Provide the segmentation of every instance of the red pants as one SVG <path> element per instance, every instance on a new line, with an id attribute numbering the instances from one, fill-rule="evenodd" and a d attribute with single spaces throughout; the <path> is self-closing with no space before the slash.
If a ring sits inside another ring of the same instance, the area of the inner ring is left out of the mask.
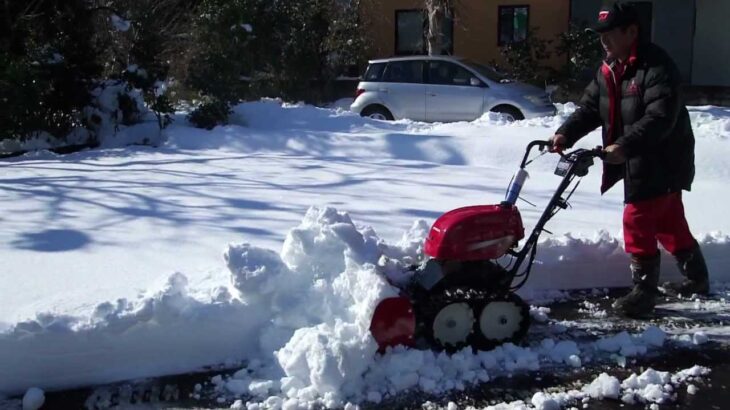
<path id="1" fill-rule="evenodd" d="M 641 257 L 655 256 L 658 250 L 657 241 L 671 254 L 690 249 L 695 246 L 695 240 L 690 231 L 684 213 L 681 192 L 664 195 L 656 198 L 625 205 L 623 220 L 625 248 L 626 252 Z"/>

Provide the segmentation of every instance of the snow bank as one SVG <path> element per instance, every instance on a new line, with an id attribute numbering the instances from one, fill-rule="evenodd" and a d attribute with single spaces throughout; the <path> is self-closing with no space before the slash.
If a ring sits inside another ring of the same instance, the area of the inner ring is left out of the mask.
<path id="1" fill-rule="evenodd" d="M 11 394 L 22 392 L 31 385 L 49 390 L 112 382 L 127 379 L 193 371 L 207 365 L 236 361 L 258 351 L 258 341 L 251 337 L 262 327 L 270 314 L 263 308 L 232 299 L 223 290 L 212 293 L 208 300 L 199 300 L 187 295 L 187 280 L 183 274 L 174 274 L 159 290 L 137 301 L 121 300 L 99 304 L 90 318 L 80 319 L 65 315 L 39 314 L 35 319 L 14 325 L 9 332 L 0 336 L 0 392 Z"/>
<path id="2" fill-rule="evenodd" d="M 597 343 L 598 347 L 548 339 L 533 347 L 502 346 L 490 352 L 472 353 L 466 350 L 453 355 L 396 348 L 382 356 L 376 355 L 377 346 L 368 331 L 372 312 L 379 301 L 398 294 L 389 281 L 404 281 L 404 267 L 422 259 L 422 244 L 429 226 L 421 221 L 414 223 L 397 244 L 389 245 L 382 241 L 370 227 L 357 227 L 348 215 L 331 208 L 311 208 L 298 226 L 289 232 L 280 253 L 246 244 L 230 244 L 223 255 L 230 274 L 230 286 L 211 289 L 205 301 L 188 293 L 188 279 L 181 273 L 172 274 L 167 281 L 138 300 L 121 300 L 99 304 L 91 317 L 84 319 L 61 315 L 41 314 L 36 319 L 18 324 L 0 338 L 0 392 L 17 393 L 31 386 L 55 389 L 196 370 L 205 365 L 255 359 L 262 365 L 250 365 L 229 380 L 219 380 L 232 395 L 249 394 L 265 399 L 270 394 L 304 405 L 318 402 L 328 406 L 342 405 L 347 401 L 375 401 L 404 390 L 415 388 L 436 394 L 513 372 L 538 370 L 544 362 L 579 367 L 586 355 L 600 349 L 627 355 L 645 353 L 660 337 L 647 330 L 644 336 L 623 334 Z M 547 320 L 547 311 L 536 309 Z"/>

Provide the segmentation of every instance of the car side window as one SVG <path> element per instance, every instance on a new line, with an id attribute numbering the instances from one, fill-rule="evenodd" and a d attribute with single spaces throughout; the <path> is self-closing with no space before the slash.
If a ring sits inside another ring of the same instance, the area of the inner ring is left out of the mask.
<path id="1" fill-rule="evenodd" d="M 370 64 L 367 69 L 364 76 L 363 75 L 363 80 L 367 82 L 376 82 L 381 81 L 382 75 L 384 70 L 386 66 L 386 63 L 376 63 L 374 64 Z"/>
<path id="2" fill-rule="evenodd" d="M 410 60 L 406 61 L 397 61 L 388 63 L 383 74 L 383 81 L 387 82 L 404 83 L 423 83 L 423 62 L 416 60 Z"/>
<path id="3" fill-rule="evenodd" d="M 462 67 L 452 63 L 444 61 L 431 61 L 428 63 L 429 81 L 430 84 L 464 86 L 471 86 L 471 78 L 476 76 Z"/>

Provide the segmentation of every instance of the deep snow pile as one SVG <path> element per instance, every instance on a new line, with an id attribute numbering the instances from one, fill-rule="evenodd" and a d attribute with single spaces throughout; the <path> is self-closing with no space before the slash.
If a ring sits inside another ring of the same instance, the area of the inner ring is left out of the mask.
<path id="1" fill-rule="evenodd" d="M 572 341 L 545 339 L 538 345 L 525 348 L 507 345 L 490 352 L 472 353 L 466 350 L 451 356 L 436 353 L 397 348 L 382 356 L 375 355 L 377 347 L 368 330 L 370 317 L 378 301 L 398 293 L 384 278 L 402 282 L 404 265 L 418 262 L 422 256 L 421 244 L 429 226 L 417 221 L 395 246 L 382 242 L 371 228 L 358 228 L 347 214 L 331 208 L 309 209 L 300 226 L 290 231 L 280 253 L 246 244 L 231 244 L 223 255 L 230 273 L 231 286 L 213 289 L 206 304 L 187 295 L 187 278 L 180 273 L 171 276 L 162 288 L 137 305 L 124 300 L 98 305 L 89 321 L 50 316 L 16 326 L 11 334 L 0 339 L 0 359 L 13 373 L 3 373 L 1 390 L 15 393 L 30 385 L 57 388 L 181 371 L 232 358 L 251 359 L 247 367 L 229 380 L 218 379 L 229 395 L 250 395 L 261 400 L 282 400 L 303 405 L 319 402 L 330 407 L 352 402 L 375 401 L 413 387 L 435 394 L 517 371 L 537 370 L 546 365 L 579 367 L 584 363 L 617 354 L 626 357 L 640 355 L 664 344 L 664 332 L 652 326 L 639 336 L 623 333 L 583 346 Z M 43 356 L 44 365 L 26 366 Z"/>
<path id="2" fill-rule="evenodd" d="M 164 147 L 89 152 L 61 158 L 41 153 L 8 162 L 1 185 L 8 200 L 0 202 L 4 215 L 23 214 L 33 218 L 5 219 L 0 250 L 5 270 L 0 275 L 0 294 L 7 303 L 0 314 L 0 393 L 21 393 L 33 385 L 48 390 L 189 371 L 220 362 L 232 368 L 245 361 L 247 367 L 229 380 L 218 378 L 221 394 L 253 396 L 253 402 L 312 403 L 374 402 L 411 387 L 435 394 L 505 374 L 550 366 L 574 367 L 596 360 L 615 360 L 645 353 L 662 345 L 665 333 L 653 327 L 638 335 L 618 334 L 587 345 L 550 337 L 531 347 L 505 346 L 490 353 L 445 355 L 396 349 L 381 357 L 374 354 L 376 346 L 366 330 L 376 302 L 397 292 L 384 278 L 399 282 L 405 279 L 402 268 L 423 258 L 421 245 L 432 220 L 447 209 L 470 204 L 499 202 L 527 141 L 546 137 L 562 116 L 506 124 L 492 113 L 472 123 L 430 124 L 408 122 L 380 123 L 342 112 L 265 101 L 237 106 L 232 125 L 205 132 L 179 124 L 170 127 Z M 629 278 L 620 241 L 620 191 L 600 200 L 594 190 L 580 188 L 573 200 L 576 209 L 561 214 L 550 227 L 556 233 L 542 241 L 533 276 L 522 295 L 533 298 L 562 289 L 626 285 Z M 726 167 L 727 112 L 707 107 L 692 110 L 698 134 L 698 184 L 687 205 L 704 233 L 700 238 L 715 280 L 728 280 L 729 238 L 716 230 L 729 229 L 718 217 L 722 210 L 702 199 L 711 194 L 720 197 L 730 168 Z M 552 171 L 556 158 L 545 157 L 535 162 L 524 196 L 544 200 L 557 185 Z M 539 210 L 521 207 L 528 229 L 539 215 Z M 323 206 L 310 209 L 298 226 L 287 233 L 310 205 L 319 203 L 325 198 Z M 358 224 L 328 204 L 358 215 Z M 594 171 L 584 184 L 597 185 L 601 175 Z M 535 308 L 533 317 L 545 321 L 549 312 Z M 391 239 L 410 225 L 400 242 Z M 219 249 L 228 242 L 236 242 L 225 248 L 223 264 Z M 703 342 L 699 332 L 689 342 Z"/>

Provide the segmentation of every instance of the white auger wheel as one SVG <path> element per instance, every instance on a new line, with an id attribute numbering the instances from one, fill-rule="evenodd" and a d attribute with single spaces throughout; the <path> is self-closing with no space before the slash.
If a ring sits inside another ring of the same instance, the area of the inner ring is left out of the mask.
<path id="1" fill-rule="evenodd" d="M 522 307 L 513 301 L 493 301 L 486 304 L 479 317 L 479 329 L 485 339 L 494 342 L 503 342 L 514 338 L 520 331 L 524 320 Z"/>
<path id="2" fill-rule="evenodd" d="M 436 315 L 433 321 L 433 339 L 444 347 L 449 346 L 455 347 L 468 343 L 468 339 L 473 330 L 475 320 L 472 308 L 466 303 L 461 302 L 459 303 L 452 303 L 444 306 Z"/>

